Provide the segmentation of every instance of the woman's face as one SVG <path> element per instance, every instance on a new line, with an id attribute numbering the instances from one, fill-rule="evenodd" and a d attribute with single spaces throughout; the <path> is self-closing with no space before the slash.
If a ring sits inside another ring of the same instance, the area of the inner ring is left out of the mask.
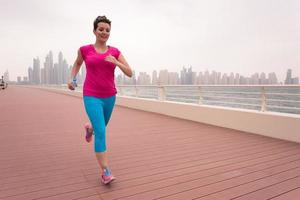
<path id="1" fill-rule="evenodd" d="M 108 23 L 100 22 L 96 25 L 98 25 L 96 30 L 94 30 L 94 33 L 97 39 L 98 40 L 102 42 L 106 42 L 108 40 L 110 33 L 110 25 Z"/>

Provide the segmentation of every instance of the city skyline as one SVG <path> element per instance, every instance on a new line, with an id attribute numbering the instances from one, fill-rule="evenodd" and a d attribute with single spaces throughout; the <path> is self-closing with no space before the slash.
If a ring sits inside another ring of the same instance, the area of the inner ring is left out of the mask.
<path id="1" fill-rule="evenodd" d="M 274 84 L 272 85 L 281 84 L 299 84 L 299 77 L 294 76 L 291 69 L 287 69 L 285 80 L 278 80 L 276 73 L 272 72 L 267 73 L 263 72 L 257 72 L 248 77 L 242 74 L 231 72 L 227 74 L 215 71 L 200 71 L 202 72 L 193 71 L 192 67 L 187 67 L 183 66 L 181 72 L 168 71 L 167 69 L 159 70 L 153 70 L 151 74 L 144 72 L 134 73 L 132 78 L 125 77 L 125 75 L 121 73 L 117 73 L 115 79 L 117 84 L 157 85 L 223 85 L 243 85 Z M 72 66 L 69 65 L 62 52 L 59 52 L 57 62 L 55 62 L 53 52 L 49 51 L 45 57 L 44 62 L 37 58 L 33 58 L 33 66 L 28 68 L 28 75 L 23 77 L 17 77 L 17 82 L 25 84 L 54 84 L 59 85 L 68 83 L 70 79 L 70 73 Z M 86 71 L 84 64 L 77 76 L 78 82 L 81 85 L 85 79 Z M 3 79 L 9 80 L 9 74 L 7 70 Z"/>
<path id="2" fill-rule="evenodd" d="M 182 1 L 176 0 L 154 1 L 148 2 L 136 0 L 114 0 L 110 1 L 94 0 L 89 0 L 82 2 L 76 2 L 52 0 L 39 1 L 35 0 L 22 1 L 18 0 L 1 0 L 2 5 L 0 9 L 1 35 L 0 39 L 1 45 L 0 52 L 3 57 L 0 66 L 0 75 L 9 70 L 11 80 L 16 80 L 17 76 L 27 76 L 27 69 L 32 63 L 32 57 L 43 59 L 50 48 L 54 54 L 62 51 L 69 64 L 73 64 L 79 47 L 86 44 L 92 44 L 95 40 L 92 30 L 92 22 L 97 15 L 105 15 L 112 20 L 112 31 L 108 44 L 119 48 L 131 66 L 137 73 L 142 72 L 152 73 L 152 70 L 168 69 L 170 71 L 180 71 L 183 66 L 192 66 L 194 71 L 216 71 L 224 73 L 234 72 L 248 76 L 256 72 L 276 72 L 279 80 L 284 81 L 286 70 L 290 68 L 295 76 L 300 77 L 300 22 L 300 2 L 295 0 L 260 0 L 239 0 L 223 0 L 201 1 L 192 0 Z"/>

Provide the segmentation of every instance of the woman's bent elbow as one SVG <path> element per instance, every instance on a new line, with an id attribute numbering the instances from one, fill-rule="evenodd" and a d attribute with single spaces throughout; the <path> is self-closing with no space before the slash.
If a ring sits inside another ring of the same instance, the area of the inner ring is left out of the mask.
<path id="1" fill-rule="evenodd" d="M 131 78 L 133 75 L 133 73 L 131 69 L 127 70 L 127 71 L 126 75 Z"/>

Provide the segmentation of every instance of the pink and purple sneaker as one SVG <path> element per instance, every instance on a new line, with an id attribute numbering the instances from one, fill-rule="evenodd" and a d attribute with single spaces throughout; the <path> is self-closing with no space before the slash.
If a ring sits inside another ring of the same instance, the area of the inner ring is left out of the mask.
<path id="1" fill-rule="evenodd" d="M 84 126 L 86 133 L 86 134 L 85 138 L 88 143 L 92 141 L 93 131 L 93 129 L 90 123 L 86 123 Z"/>
<path id="2" fill-rule="evenodd" d="M 106 185 L 110 183 L 116 179 L 111 173 L 109 169 L 104 169 L 102 174 L 101 177 L 101 182 Z"/>

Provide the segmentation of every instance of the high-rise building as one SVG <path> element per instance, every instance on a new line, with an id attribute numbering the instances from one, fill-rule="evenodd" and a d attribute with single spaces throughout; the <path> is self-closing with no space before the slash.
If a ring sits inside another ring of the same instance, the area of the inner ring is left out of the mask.
<path id="1" fill-rule="evenodd" d="M 221 72 L 217 72 L 217 80 L 216 84 L 221 84 Z"/>
<path id="2" fill-rule="evenodd" d="M 181 69 L 180 78 L 180 83 L 183 85 L 190 85 L 195 83 L 196 81 L 196 73 L 193 73 L 192 68 L 193 67 L 191 67 L 187 69 L 184 66 L 182 70 Z"/>
<path id="3" fill-rule="evenodd" d="M 157 72 L 155 69 L 152 74 L 152 85 L 157 85 L 158 83 L 158 79 Z"/>
<path id="4" fill-rule="evenodd" d="M 184 84 L 192 85 L 193 83 L 193 73 L 192 68 L 191 66 L 188 70 L 186 77 L 186 83 Z"/>
<path id="5" fill-rule="evenodd" d="M 199 72 L 197 79 L 197 84 L 200 85 L 204 84 L 204 77 L 202 73 L 203 72 Z"/>
<path id="6" fill-rule="evenodd" d="M 72 67 L 71 65 L 69 66 L 66 60 L 67 59 L 64 59 L 62 65 L 62 69 L 60 69 L 62 74 L 62 84 L 66 84 L 68 83 L 70 79 L 70 75 Z M 84 67 L 85 70 L 85 67 L 84 62 L 81 67 L 81 71 Z M 83 81 L 83 78 L 81 77 L 80 83 L 84 82 Z M 85 79 L 85 74 L 84 77 Z M 70 71 L 69 69 L 70 67 Z M 81 74 L 82 76 L 82 73 Z"/>
<path id="7" fill-rule="evenodd" d="M 247 78 L 246 78 L 242 76 L 240 76 L 239 80 L 239 84 L 242 85 L 246 85 L 247 83 Z"/>
<path id="8" fill-rule="evenodd" d="M 145 72 L 140 72 L 137 80 L 137 84 L 140 85 L 150 85 L 151 81 L 150 75 L 149 75 Z"/>
<path id="9" fill-rule="evenodd" d="M 44 84 L 45 84 L 45 70 L 43 67 L 41 70 L 41 83 Z"/>
<path id="10" fill-rule="evenodd" d="M 209 80 L 208 84 L 211 85 L 213 85 L 215 82 L 216 77 L 216 73 L 217 72 L 213 71 L 209 74 Z"/>
<path id="11" fill-rule="evenodd" d="M 180 81 L 181 85 L 185 85 L 187 81 L 187 70 L 184 66 L 180 73 Z"/>
<path id="12" fill-rule="evenodd" d="M 33 70 L 30 66 L 28 69 L 28 81 L 31 85 L 33 82 Z"/>
<path id="13" fill-rule="evenodd" d="M 49 59 L 49 69 L 48 73 L 50 74 L 49 77 L 50 75 L 50 79 L 49 83 L 52 84 L 54 83 L 54 69 L 53 69 L 54 67 L 53 54 L 51 50 L 48 55 Z"/>
<path id="14" fill-rule="evenodd" d="M 161 70 L 159 71 L 158 84 L 161 85 L 167 85 L 169 81 L 168 80 L 169 77 L 168 70 Z"/>
<path id="15" fill-rule="evenodd" d="M 237 72 L 235 75 L 234 82 L 235 85 L 239 85 L 240 83 L 240 76 Z"/>
<path id="16" fill-rule="evenodd" d="M 234 85 L 234 79 L 235 81 L 234 74 L 235 73 L 231 72 L 229 77 L 228 80 L 228 84 L 233 85 Z"/>
<path id="17" fill-rule="evenodd" d="M 287 71 L 285 82 L 285 84 L 299 84 L 299 78 L 297 77 L 292 77 L 292 71 L 293 70 L 289 69 Z"/>
<path id="18" fill-rule="evenodd" d="M 122 84 L 127 85 L 136 85 L 136 81 L 137 83 L 135 75 L 135 71 L 133 69 L 132 73 L 132 77 L 130 78 L 125 75 L 122 73 L 121 77 L 122 75 L 122 82 L 121 80 Z"/>
<path id="19" fill-rule="evenodd" d="M 271 84 L 278 84 L 278 80 L 276 75 L 273 71 L 272 73 L 269 73 L 268 78 L 268 83 Z"/>
<path id="20" fill-rule="evenodd" d="M 224 73 L 221 80 L 221 84 L 223 85 L 227 85 L 229 82 L 229 80 L 227 79 L 229 79 L 226 73 Z"/>
<path id="21" fill-rule="evenodd" d="M 208 85 L 209 83 L 210 77 L 209 72 L 207 69 L 204 73 L 204 77 L 203 84 Z"/>
<path id="22" fill-rule="evenodd" d="M 62 52 L 59 52 L 58 59 L 57 72 L 55 74 L 57 80 L 57 84 L 63 84 L 64 80 L 63 76 L 64 76 L 63 70 L 64 66 L 64 62 L 67 62 L 63 59 L 63 55 Z"/>
<path id="23" fill-rule="evenodd" d="M 263 85 L 268 83 L 267 78 L 266 80 L 266 76 L 264 72 L 263 71 L 260 75 L 259 81 L 260 82 L 258 83 Z"/>
<path id="24" fill-rule="evenodd" d="M 197 83 L 197 73 L 195 72 L 191 72 L 191 76 L 192 80 L 191 79 L 191 84 L 196 85 Z"/>
<path id="25" fill-rule="evenodd" d="M 180 82 L 179 78 L 179 74 L 176 72 L 169 72 L 168 77 L 168 84 L 171 85 L 178 85 Z"/>
<path id="26" fill-rule="evenodd" d="M 53 84 L 62 84 L 59 82 L 59 78 L 61 78 L 61 74 L 59 77 L 60 72 L 59 74 L 59 64 L 58 63 L 54 63 L 53 70 L 53 82 L 50 83 Z"/>
<path id="27" fill-rule="evenodd" d="M 287 70 L 286 78 L 284 83 L 287 84 L 292 84 L 292 70 L 290 69 Z"/>
<path id="28" fill-rule="evenodd" d="M 9 82 L 10 81 L 9 77 L 9 73 L 7 69 L 4 73 L 4 74 L 3 78 L 5 82 Z"/>
<path id="29" fill-rule="evenodd" d="M 17 79 L 17 83 L 20 84 L 22 80 L 20 75 L 19 77 L 18 75 Z"/>
<path id="30" fill-rule="evenodd" d="M 51 50 L 47 56 L 46 56 L 44 64 L 44 72 L 45 80 L 44 84 L 50 84 L 54 83 L 54 77 L 53 60 L 53 55 Z"/>
<path id="31" fill-rule="evenodd" d="M 299 77 L 296 77 L 292 79 L 292 84 L 299 84 Z"/>
<path id="32" fill-rule="evenodd" d="M 237 85 L 242 84 L 278 84 L 278 80 L 274 72 L 268 74 L 268 78 L 264 72 L 259 74 L 257 72 L 250 77 L 243 77 L 237 73 L 235 74 L 231 72 L 229 76 L 220 72 L 213 71 L 210 73 L 207 69 L 206 71 L 197 73 L 192 71 L 192 67 L 187 68 L 183 67 L 179 74 L 176 72 L 168 72 L 168 70 L 160 70 L 158 75 L 157 71 L 152 71 L 152 79 L 147 73 L 143 72 L 139 73 L 137 80 L 134 71 L 131 79 L 122 74 L 116 76 L 116 82 L 119 84 L 151 84 L 155 85 L 160 84 L 166 85 L 173 84 L 182 84 L 186 85 L 193 84 L 209 84 L 213 85 L 218 84 L 233 84 Z M 44 67 L 40 69 L 40 62 L 39 58 L 33 58 L 33 67 L 28 67 L 28 82 L 35 84 L 66 84 L 70 78 L 70 73 L 72 66 L 68 66 L 67 61 L 63 57 L 63 53 L 59 51 L 58 58 L 58 62 L 53 65 L 53 54 L 50 50 L 45 59 Z M 292 77 L 292 70 L 288 68 L 284 84 L 299 84 L 299 77 Z M 77 77 L 77 79 L 79 84 L 83 83 L 86 75 L 86 69 L 84 63 Z M 5 79 L 9 80 L 8 71 Z"/>
<path id="33" fill-rule="evenodd" d="M 259 83 L 259 75 L 260 74 L 256 73 L 251 76 L 251 80 L 250 84 L 258 85 Z"/>
<path id="34" fill-rule="evenodd" d="M 40 65 L 40 61 L 38 57 L 35 59 L 33 59 L 33 83 L 36 84 L 40 84 L 41 82 L 41 74 Z"/>

